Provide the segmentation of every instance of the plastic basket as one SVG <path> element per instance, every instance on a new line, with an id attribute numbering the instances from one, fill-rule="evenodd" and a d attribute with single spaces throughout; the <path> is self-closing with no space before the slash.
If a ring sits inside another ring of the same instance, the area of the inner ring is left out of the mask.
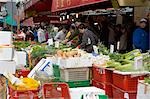
<path id="1" fill-rule="evenodd" d="M 109 69 L 105 69 L 106 79 L 106 83 L 108 83 L 112 84 L 113 82 L 113 70 Z"/>
<path id="2" fill-rule="evenodd" d="M 38 97 L 35 97 L 33 92 L 29 91 L 19 92 L 16 91 L 14 92 L 10 95 L 9 99 L 38 99 Z"/>
<path id="3" fill-rule="evenodd" d="M 54 77 L 59 78 L 60 78 L 60 72 L 59 65 L 53 64 L 53 71 Z"/>
<path id="4" fill-rule="evenodd" d="M 20 70 L 22 69 L 16 71 L 16 76 L 19 77 L 24 76 L 22 77 L 27 77 L 27 76 L 30 72 L 30 70 Z"/>
<path id="5" fill-rule="evenodd" d="M 115 85 L 117 87 L 122 89 L 126 91 L 137 91 L 138 80 L 140 79 L 144 79 L 144 76 L 131 77 L 133 76 L 129 74 L 130 75 L 126 75 L 115 73 L 113 73 L 113 85 Z"/>
<path id="6" fill-rule="evenodd" d="M 8 98 L 11 99 L 25 99 L 24 97 L 26 96 L 27 98 L 26 99 L 38 99 L 38 97 L 39 89 L 35 90 L 18 90 L 10 84 L 8 82 L 8 93 L 10 97 Z"/>
<path id="7" fill-rule="evenodd" d="M 86 80 L 82 81 L 71 81 L 67 82 L 63 81 L 61 82 L 64 82 L 68 84 L 70 88 L 81 87 L 89 87 L 90 85 L 90 80 Z"/>
<path id="8" fill-rule="evenodd" d="M 136 91 L 130 92 L 125 91 L 121 89 L 114 86 L 112 87 L 113 89 L 113 99 L 136 99 L 136 93 L 137 95 Z"/>
<path id="9" fill-rule="evenodd" d="M 98 88 L 103 89 L 105 90 L 106 84 L 104 83 L 102 83 L 94 79 L 93 81 L 92 79 L 92 85 Z"/>
<path id="10" fill-rule="evenodd" d="M 90 79 L 89 74 L 89 68 L 69 68 L 65 69 L 60 69 L 60 74 L 61 72 L 60 79 L 67 82 L 72 81 L 80 81 L 89 80 Z"/>
<path id="11" fill-rule="evenodd" d="M 93 75 L 93 79 L 103 83 L 106 82 L 106 78 L 105 69 L 94 66 L 92 67 Z"/>
<path id="12" fill-rule="evenodd" d="M 69 92 L 69 88 L 67 84 L 65 83 L 46 83 L 48 84 L 44 84 L 42 89 L 43 99 L 71 99 Z"/>
<path id="13" fill-rule="evenodd" d="M 106 83 L 105 84 L 105 92 L 107 96 L 108 94 L 109 98 L 112 98 L 113 96 L 112 84 Z M 114 99 L 115 98 L 113 98 L 113 99 Z"/>

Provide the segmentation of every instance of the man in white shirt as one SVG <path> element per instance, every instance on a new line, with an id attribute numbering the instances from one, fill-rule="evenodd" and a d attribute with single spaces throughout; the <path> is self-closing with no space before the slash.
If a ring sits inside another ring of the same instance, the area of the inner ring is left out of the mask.
<path id="1" fill-rule="evenodd" d="M 42 43 L 42 42 L 46 41 L 44 30 L 40 27 L 38 30 L 37 34 L 38 36 L 38 42 Z"/>

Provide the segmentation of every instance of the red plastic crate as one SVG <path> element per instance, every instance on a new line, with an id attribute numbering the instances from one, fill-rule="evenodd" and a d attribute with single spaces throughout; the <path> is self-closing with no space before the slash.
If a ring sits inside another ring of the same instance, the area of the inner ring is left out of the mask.
<path id="1" fill-rule="evenodd" d="M 39 90 L 40 89 L 34 90 L 16 90 L 10 86 L 8 86 L 8 89 L 9 99 L 40 99 L 38 98 Z"/>
<path id="2" fill-rule="evenodd" d="M 105 83 L 102 83 L 94 79 L 92 81 L 92 85 L 98 88 L 105 90 Z"/>
<path id="3" fill-rule="evenodd" d="M 108 83 L 112 84 L 113 82 L 113 70 L 109 69 L 105 69 L 106 79 L 106 83 Z"/>
<path id="4" fill-rule="evenodd" d="M 136 91 L 130 92 L 132 91 L 128 92 L 114 86 L 112 87 L 113 89 L 113 99 L 136 99 L 136 95 L 137 95 Z"/>
<path id="5" fill-rule="evenodd" d="M 92 67 L 93 75 L 93 79 L 103 83 L 106 82 L 106 78 L 105 69 L 104 68 L 100 68 L 95 66 Z"/>
<path id="6" fill-rule="evenodd" d="M 27 77 L 27 76 L 30 72 L 30 70 L 25 70 L 27 69 L 23 70 L 17 70 L 16 73 L 17 77 L 22 77 L 20 76 L 26 77 Z"/>
<path id="7" fill-rule="evenodd" d="M 113 85 L 115 85 L 117 87 L 122 89 L 126 91 L 137 91 L 137 86 L 139 78 L 140 80 L 144 79 L 144 76 L 133 77 L 130 75 L 125 75 L 121 74 L 113 73 Z"/>
<path id="8" fill-rule="evenodd" d="M 106 83 L 105 86 L 105 90 L 106 96 L 107 94 L 109 98 L 112 98 L 113 97 L 112 84 Z"/>
<path id="9" fill-rule="evenodd" d="M 68 85 L 65 83 L 48 83 L 43 85 L 42 93 L 43 99 L 71 99 Z"/>

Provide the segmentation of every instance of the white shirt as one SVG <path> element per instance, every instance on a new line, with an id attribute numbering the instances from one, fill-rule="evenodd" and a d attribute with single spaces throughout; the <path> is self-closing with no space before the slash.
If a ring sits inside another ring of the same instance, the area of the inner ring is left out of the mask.
<path id="1" fill-rule="evenodd" d="M 54 39 L 56 41 L 61 41 L 65 40 L 65 38 L 66 34 L 61 30 L 62 31 L 59 31 L 56 35 Z"/>
<path id="2" fill-rule="evenodd" d="M 45 34 L 43 29 L 39 28 L 37 33 L 38 37 L 38 42 L 41 42 L 39 43 L 46 41 Z"/>

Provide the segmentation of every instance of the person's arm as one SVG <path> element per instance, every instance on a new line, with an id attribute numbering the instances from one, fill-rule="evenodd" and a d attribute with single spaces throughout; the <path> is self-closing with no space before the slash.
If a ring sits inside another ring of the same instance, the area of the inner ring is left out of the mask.
<path id="1" fill-rule="evenodd" d="M 55 41 L 58 41 L 59 40 L 61 35 L 59 31 L 54 38 Z"/>
<path id="2" fill-rule="evenodd" d="M 88 36 L 85 34 L 83 34 L 82 39 L 82 43 L 80 44 L 80 48 L 83 49 L 85 48 L 88 41 Z"/>

